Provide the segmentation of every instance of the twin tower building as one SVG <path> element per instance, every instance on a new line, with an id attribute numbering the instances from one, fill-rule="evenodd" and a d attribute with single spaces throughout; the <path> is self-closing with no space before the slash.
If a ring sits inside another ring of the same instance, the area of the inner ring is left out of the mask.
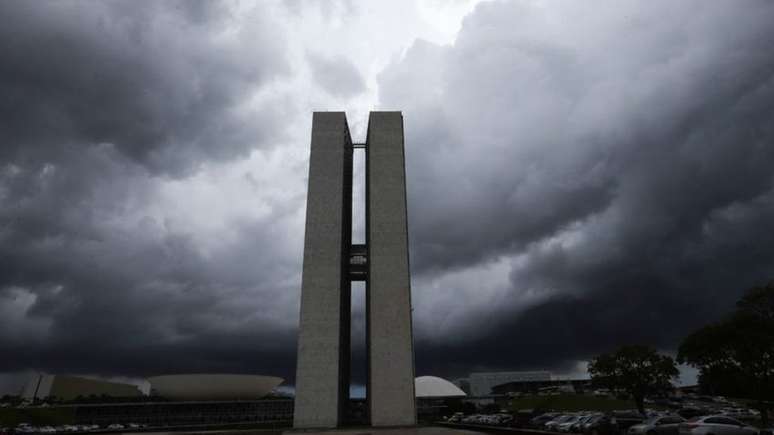
<path id="1" fill-rule="evenodd" d="M 334 428 L 342 425 L 349 400 L 350 372 L 350 337 L 351 283 L 358 280 L 366 283 L 367 374 L 366 399 L 368 417 L 372 426 L 403 426 L 416 424 L 411 296 L 408 250 L 403 121 L 401 112 L 370 112 L 366 143 L 352 143 L 345 114 L 341 112 L 315 112 L 313 116 L 307 206 L 294 418 L 294 428 Z M 353 152 L 354 148 L 364 148 L 366 160 L 366 244 L 352 245 L 352 217 Z"/>

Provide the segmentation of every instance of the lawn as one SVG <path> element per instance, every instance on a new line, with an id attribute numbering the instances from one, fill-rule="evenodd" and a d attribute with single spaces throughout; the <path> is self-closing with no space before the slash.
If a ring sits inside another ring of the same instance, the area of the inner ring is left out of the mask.
<path id="1" fill-rule="evenodd" d="M 562 394 L 560 395 L 539 396 L 537 395 L 525 396 L 512 398 L 510 402 L 510 407 L 513 411 L 524 409 L 532 409 L 565 411 L 606 411 L 630 409 L 637 408 L 632 400 L 622 400 L 611 398 L 577 394 Z"/>
<path id="2" fill-rule="evenodd" d="M 33 425 L 53 425 L 72 424 L 74 421 L 74 408 L 56 407 L 50 408 L 0 408 L 0 426 L 13 427 L 21 423 L 29 423 Z"/>

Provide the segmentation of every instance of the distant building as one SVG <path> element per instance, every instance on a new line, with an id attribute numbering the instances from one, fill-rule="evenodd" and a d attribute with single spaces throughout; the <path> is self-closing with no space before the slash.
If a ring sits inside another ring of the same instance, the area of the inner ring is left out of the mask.
<path id="1" fill-rule="evenodd" d="M 415 394 L 418 399 L 431 399 L 454 398 L 464 397 L 466 396 L 465 392 L 452 383 L 444 379 L 433 376 L 422 376 L 415 379 Z"/>
<path id="2" fill-rule="evenodd" d="M 472 394 L 471 391 L 470 382 L 468 378 L 458 378 L 451 382 L 459 388 L 469 396 Z"/>
<path id="3" fill-rule="evenodd" d="M 440 416 L 449 414 L 454 409 L 462 409 L 462 404 L 461 399 L 466 396 L 465 392 L 452 383 L 445 379 L 433 376 L 422 376 L 415 379 L 415 393 L 417 401 L 417 410 L 419 419 L 425 421 L 432 421 L 437 420 Z M 448 406 L 451 404 L 457 404 L 451 408 Z"/>
<path id="4" fill-rule="evenodd" d="M 233 374 L 181 374 L 177 375 L 165 375 L 148 378 L 151 388 L 151 394 L 168 400 L 185 401 L 216 401 L 257 400 L 268 395 L 283 382 L 283 378 L 268 376 Z"/>
<path id="5" fill-rule="evenodd" d="M 191 374 L 159 376 L 148 378 L 153 396 L 146 396 L 134 385 L 70 376 L 40 374 L 32 377 L 23 390 L 22 397 L 29 400 L 56 398 L 70 403 L 52 403 L 51 408 L 60 408 L 72 415 L 75 424 L 98 424 L 102 426 L 133 423 L 156 426 L 222 425 L 227 424 L 269 424 L 289 427 L 293 414 L 293 399 L 271 396 L 272 390 L 282 382 L 282 378 L 268 376 L 224 374 Z M 72 400 L 80 398 L 88 399 L 97 396 L 97 403 L 93 400 Z"/>
<path id="6" fill-rule="evenodd" d="M 492 394 L 492 388 L 499 385 L 515 382 L 544 382 L 553 380 L 550 371 L 515 371 L 513 372 L 485 372 L 471 373 L 468 380 L 470 387 L 470 395 L 475 397 L 486 396 Z"/>
<path id="7" fill-rule="evenodd" d="M 174 426 L 213 425 L 219 426 L 245 424 L 270 424 L 276 427 L 289 427 L 292 420 L 293 410 L 293 399 L 277 399 L 226 401 L 184 401 L 138 402 L 54 405 L 50 409 L 60 409 L 73 416 L 72 424 L 95 424 L 105 427 L 111 424 L 141 424 L 150 427 L 163 427 L 165 431 Z"/>
<path id="8" fill-rule="evenodd" d="M 143 395 L 136 385 L 98 380 L 74 376 L 42 374 L 32 376 L 22 391 L 22 398 L 29 400 L 54 398 L 67 401 L 81 397 L 98 396 L 121 397 L 139 397 Z"/>
<path id="9" fill-rule="evenodd" d="M 509 382 L 491 387 L 492 394 L 499 395 L 504 395 L 516 393 L 528 393 L 532 394 L 544 392 L 571 393 L 577 393 L 587 391 L 591 389 L 591 379 L 554 379 L 547 381 L 519 381 Z"/>

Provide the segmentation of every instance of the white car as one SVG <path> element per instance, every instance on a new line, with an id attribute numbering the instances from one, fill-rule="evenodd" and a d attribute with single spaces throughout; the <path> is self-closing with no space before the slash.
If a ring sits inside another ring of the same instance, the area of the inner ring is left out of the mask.
<path id="1" fill-rule="evenodd" d="M 120 424 L 109 424 L 111 425 L 107 426 L 107 429 L 112 430 L 119 430 L 124 429 L 124 426 Z"/>
<path id="2" fill-rule="evenodd" d="M 545 429 L 553 431 L 557 430 L 557 426 L 565 422 L 574 417 L 573 415 L 569 415 L 565 414 L 566 415 L 561 415 L 548 422 L 544 425 Z"/>
<path id="3" fill-rule="evenodd" d="M 570 418 L 563 422 L 558 424 L 554 427 L 554 429 L 559 431 L 560 432 L 570 432 L 573 425 L 579 422 L 581 418 L 580 416 L 571 416 Z"/>
<path id="4" fill-rule="evenodd" d="M 735 419 L 721 415 L 712 415 L 710 416 L 696 417 L 685 422 L 679 425 L 678 430 L 679 435 L 758 435 L 758 429 L 747 425 Z"/>

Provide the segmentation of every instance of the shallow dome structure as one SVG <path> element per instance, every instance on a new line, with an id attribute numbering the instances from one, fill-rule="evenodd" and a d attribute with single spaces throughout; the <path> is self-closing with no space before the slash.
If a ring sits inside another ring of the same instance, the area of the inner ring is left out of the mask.
<path id="1" fill-rule="evenodd" d="M 148 378 L 152 393 L 171 400 L 190 401 L 225 400 L 254 400 L 268 395 L 272 390 L 283 382 L 283 378 L 268 376 L 229 374 L 182 374 L 178 375 L 165 375 Z"/>
<path id="2" fill-rule="evenodd" d="M 441 398 L 464 397 L 466 396 L 465 392 L 449 381 L 435 376 L 422 376 L 415 379 L 415 393 L 417 398 Z"/>

